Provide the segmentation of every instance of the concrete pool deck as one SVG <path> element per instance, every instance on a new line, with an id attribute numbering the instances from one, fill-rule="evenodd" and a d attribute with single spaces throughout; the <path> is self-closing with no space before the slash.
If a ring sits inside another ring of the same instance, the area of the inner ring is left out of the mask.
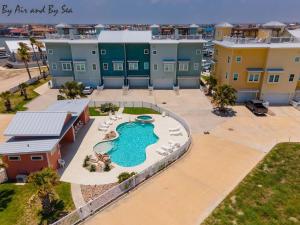
<path id="1" fill-rule="evenodd" d="M 82 166 L 85 156 L 94 154 L 93 147 L 103 139 L 106 133 L 112 130 L 115 130 L 118 125 L 130 121 L 135 121 L 135 115 L 122 114 L 122 119 L 115 121 L 106 132 L 100 131 L 98 129 L 99 124 L 109 119 L 109 116 L 99 117 L 91 117 L 91 121 L 78 133 L 77 140 L 73 143 L 62 149 L 62 157 L 66 162 L 66 166 L 64 169 L 60 169 L 61 181 L 70 182 L 70 183 L 88 185 L 96 185 L 107 184 L 117 182 L 118 175 L 123 172 L 140 172 L 162 159 L 165 157 L 159 154 L 155 151 L 163 145 L 167 145 L 169 140 L 180 143 L 182 145 L 187 141 L 188 137 L 187 133 L 181 124 L 176 120 L 170 117 L 164 117 L 161 115 L 151 115 L 154 119 L 154 132 L 159 138 L 158 142 L 147 147 L 146 152 L 146 160 L 140 165 L 132 167 L 122 167 L 112 162 L 114 168 L 108 172 L 90 172 Z M 182 135 L 174 136 L 169 134 L 169 128 L 176 128 L 177 126 L 181 127 Z"/>

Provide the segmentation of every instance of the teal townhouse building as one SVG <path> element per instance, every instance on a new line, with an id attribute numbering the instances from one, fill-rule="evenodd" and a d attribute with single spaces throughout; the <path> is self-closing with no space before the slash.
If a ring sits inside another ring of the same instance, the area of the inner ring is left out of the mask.
<path id="1" fill-rule="evenodd" d="M 120 88 L 124 87 L 135 88 L 148 88 L 161 89 L 184 88 L 199 88 L 200 84 L 200 76 L 202 68 L 202 55 L 203 45 L 206 41 L 201 38 L 201 35 L 197 35 L 198 25 L 193 25 L 189 26 L 188 33 L 182 34 L 177 30 L 170 34 L 166 35 L 161 35 L 159 25 L 152 25 L 148 31 L 137 31 L 127 30 L 117 31 L 105 30 L 103 25 L 99 25 L 95 26 L 93 31 L 83 33 L 70 26 L 65 24 L 61 24 L 57 26 L 57 34 L 48 35 L 45 41 L 50 71 L 54 87 L 59 87 L 66 82 L 75 80 L 93 88 L 101 87 L 106 88 Z"/>

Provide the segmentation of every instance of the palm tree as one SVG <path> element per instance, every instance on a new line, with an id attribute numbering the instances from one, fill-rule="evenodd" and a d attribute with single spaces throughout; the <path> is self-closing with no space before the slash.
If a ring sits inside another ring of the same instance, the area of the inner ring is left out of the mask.
<path id="1" fill-rule="evenodd" d="M 47 63 L 42 49 L 45 48 L 45 47 L 43 43 L 43 42 L 36 40 L 36 43 L 35 44 L 38 49 L 40 56 L 40 57 L 42 60 L 44 66 L 47 66 L 48 72 L 49 70 L 49 68 Z"/>
<path id="2" fill-rule="evenodd" d="M 28 63 L 30 60 L 29 48 L 26 43 L 21 42 L 19 43 L 19 47 L 17 51 L 17 52 L 22 61 L 24 62 L 24 63 L 30 80 L 32 78 L 30 72 L 29 68 Z"/>
<path id="3" fill-rule="evenodd" d="M 24 96 L 24 99 L 27 100 L 28 100 L 27 89 L 28 85 L 25 81 L 24 83 L 19 84 L 19 86 L 18 86 L 20 90 L 21 96 Z"/>
<path id="4" fill-rule="evenodd" d="M 41 171 L 30 174 L 27 181 L 35 186 L 37 190 L 37 195 L 41 202 L 44 216 L 45 215 L 49 215 L 55 210 L 53 204 L 55 200 L 55 191 L 54 187 L 59 184 L 59 178 L 57 174 L 53 169 L 49 168 L 46 168 L 42 170 Z"/>
<path id="5" fill-rule="evenodd" d="M 30 37 L 29 39 L 31 44 L 34 56 L 35 56 L 36 62 L 38 66 L 40 74 L 40 76 L 42 72 L 40 66 L 39 61 L 36 54 L 35 49 L 36 42 L 37 42 L 35 38 L 34 37 Z"/>
<path id="6" fill-rule="evenodd" d="M 205 76 L 204 79 L 205 80 L 207 85 L 208 85 L 208 95 L 211 95 L 213 90 L 214 90 L 217 85 L 217 79 L 213 76 Z"/>
<path id="7" fill-rule="evenodd" d="M 218 107 L 220 112 L 225 112 L 226 110 L 226 106 L 233 105 L 235 104 L 236 100 L 236 90 L 231 86 L 226 84 L 224 85 L 218 86 L 215 91 L 215 92 L 212 97 L 214 99 L 212 100 Z"/>
<path id="8" fill-rule="evenodd" d="M 4 92 L 3 91 L 0 95 L 0 99 L 1 97 L 4 101 L 4 104 L 7 112 L 12 111 L 12 107 L 10 99 L 11 95 L 12 94 L 8 91 Z"/>
<path id="9" fill-rule="evenodd" d="M 59 90 L 59 93 L 66 97 L 68 99 L 74 99 L 79 97 L 82 96 L 82 92 L 84 88 L 84 86 L 83 85 L 78 83 L 79 82 L 72 81 L 71 82 L 67 82 L 63 85 L 61 87 Z"/>

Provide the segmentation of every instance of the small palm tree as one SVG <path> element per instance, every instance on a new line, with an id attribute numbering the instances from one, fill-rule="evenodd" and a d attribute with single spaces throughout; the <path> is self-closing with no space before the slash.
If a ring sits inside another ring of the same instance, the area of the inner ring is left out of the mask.
<path id="1" fill-rule="evenodd" d="M 40 57 L 42 60 L 44 66 L 47 66 L 48 72 L 49 70 L 49 68 L 47 63 L 42 49 L 45 48 L 45 47 L 43 43 L 43 42 L 36 40 L 36 43 L 35 44 L 38 49 L 40 56 Z"/>
<path id="2" fill-rule="evenodd" d="M 27 100 L 28 100 L 27 89 L 28 85 L 25 81 L 24 83 L 19 84 L 19 86 L 18 86 L 20 90 L 21 96 L 24 96 L 24 99 Z"/>
<path id="3" fill-rule="evenodd" d="M 33 37 L 31 37 L 29 38 L 30 42 L 33 52 L 34 56 L 36 60 L 36 62 L 38 66 L 40 74 L 40 76 L 42 72 L 41 69 L 38 58 L 37 57 L 35 50 L 36 42 L 38 41 Z"/>
<path id="4" fill-rule="evenodd" d="M 28 182 L 34 185 L 34 186 L 37 190 L 37 195 L 39 198 L 41 202 L 43 211 L 43 215 L 49 215 L 55 210 L 53 206 L 53 202 L 55 201 L 55 191 L 54 187 L 59 184 L 59 178 L 57 174 L 54 170 L 49 168 L 46 168 L 42 170 L 41 171 L 30 174 L 28 178 Z"/>
<path id="5" fill-rule="evenodd" d="M 208 95 L 211 95 L 213 90 L 216 88 L 217 84 L 217 79 L 213 76 L 205 76 L 204 79 L 205 80 L 207 85 L 208 85 Z"/>
<path id="6" fill-rule="evenodd" d="M 0 94 L 0 98 L 3 99 L 6 110 L 8 112 L 12 111 L 12 105 L 10 100 L 11 94 L 9 91 L 5 91 L 7 92 L 3 92 Z"/>
<path id="7" fill-rule="evenodd" d="M 21 42 L 19 43 L 19 47 L 17 51 L 17 52 L 22 61 L 24 62 L 29 78 L 30 79 L 32 78 L 30 72 L 28 63 L 30 60 L 29 48 L 26 43 Z"/>
<path id="8" fill-rule="evenodd" d="M 61 87 L 59 90 L 59 93 L 63 95 L 65 98 L 70 99 L 74 99 L 79 97 L 82 96 L 82 92 L 84 88 L 84 86 L 83 85 L 78 83 L 79 82 L 72 81 L 71 82 L 67 82 L 63 85 Z"/>
<path id="9" fill-rule="evenodd" d="M 215 92 L 212 97 L 214 99 L 212 100 L 218 107 L 220 112 L 225 112 L 227 106 L 231 106 L 235 104 L 236 100 L 236 90 L 231 86 L 226 84 L 224 85 L 218 86 L 215 91 Z"/>

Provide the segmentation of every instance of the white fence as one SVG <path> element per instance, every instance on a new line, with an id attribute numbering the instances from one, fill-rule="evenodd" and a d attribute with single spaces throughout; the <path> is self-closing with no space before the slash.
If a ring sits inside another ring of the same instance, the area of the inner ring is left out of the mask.
<path id="1" fill-rule="evenodd" d="M 139 173 L 125 181 L 110 189 L 95 199 L 78 209 L 72 212 L 51 225 L 71 225 L 76 224 L 82 221 L 96 212 L 103 209 L 106 206 L 118 198 L 131 190 L 155 174 L 164 169 L 181 157 L 184 153 L 188 150 L 191 143 L 191 136 L 190 129 L 188 125 L 185 120 L 178 116 L 174 113 L 168 110 L 162 108 L 154 104 L 143 102 L 115 102 L 91 101 L 89 106 L 99 106 L 104 103 L 112 103 L 121 107 L 141 107 L 150 108 L 162 113 L 165 112 L 169 116 L 177 120 L 183 125 L 186 130 L 188 134 L 188 138 L 187 142 L 183 145 L 176 151 L 165 157 L 161 160 L 152 165 L 143 171 Z"/>

